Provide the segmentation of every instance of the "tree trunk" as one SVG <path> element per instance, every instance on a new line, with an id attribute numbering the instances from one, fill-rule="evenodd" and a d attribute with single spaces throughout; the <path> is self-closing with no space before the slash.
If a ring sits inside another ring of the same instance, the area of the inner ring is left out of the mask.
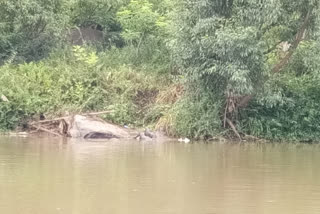
<path id="1" fill-rule="evenodd" d="M 296 38 L 290 50 L 284 58 L 277 64 L 276 64 L 272 70 L 272 73 L 277 73 L 281 71 L 289 62 L 292 56 L 302 40 L 304 39 L 304 35 L 307 29 L 311 19 L 312 9 L 309 9 L 302 24 L 295 37 Z M 247 106 L 254 96 L 252 95 L 246 95 L 248 96 L 244 96 L 240 101 L 238 105 L 239 108 L 243 108 Z"/>

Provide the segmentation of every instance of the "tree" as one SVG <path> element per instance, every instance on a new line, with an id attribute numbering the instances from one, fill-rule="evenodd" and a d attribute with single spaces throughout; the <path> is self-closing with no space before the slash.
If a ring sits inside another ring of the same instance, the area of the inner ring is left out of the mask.
<path id="1" fill-rule="evenodd" d="M 116 14 L 120 7 L 124 6 L 124 5 L 128 4 L 128 0 L 93 0 L 89 1 L 83 0 L 75 0 L 72 9 L 72 21 L 76 26 L 81 27 L 95 26 L 96 27 L 107 32 L 113 32 L 121 30 L 120 25 L 117 20 Z"/>
<path id="2" fill-rule="evenodd" d="M 164 21 L 164 17 L 158 14 L 157 12 L 153 11 L 153 4 L 146 0 L 132 0 L 128 5 L 120 9 L 120 10 L 117 14 L 118 19 L 121 24 L 123 28 L 122 36 L 124 37 L 126 41 L 137 46 L 138 51 L 142 42 L 142 41 L 146 39 L 151 36 L 158 36 L 163 28 L 166 24 Z"/>
<path id="3" fill-rule="evenodd" d="M 318 1 L 311 0 L 297 1 L 282 0 L 268 1 L 246 0 L 182 0 L 177 2 L 174 21 L 172 49 L 175 54 L 175 60 L 182 70 L 186 74 L 193 91 L 200 90 L 203 96 L 208 96 L 216 100 L 219 105 L 223 99 L 226 105 L 220 106 L 224 127 L 227 122 L 237 135 L 241 138 L 237 132 L 234 124 L 237 120 L 238 109 L 247 105 L 254 95 L 263 89 L 264 82 L 272 72 L 279 72 L 285 67 L 301 41 L 311 32 L 315 22 L 315 17 L 318 6 Z M 266 60 L 282 41 L 289 41 L 292 45 L 287 54 L 283 58 L 278 55 L 273 64 L 267 64 Z"/>
<path id="4" fill-rule="evenodd" d="M 60 0 L 51 1 L 47 0 L 23 0 L 9 1 L 5 0 L 0 2 L 0 63 L 8 59 L 19 61 L 27 61 L 39 59 L 46 55 L 50 50 L 51 47 L 53 47 L 61 40 L 63 32 L 68 22 L 68 10 L 70 5 L 68 1 Z"/>

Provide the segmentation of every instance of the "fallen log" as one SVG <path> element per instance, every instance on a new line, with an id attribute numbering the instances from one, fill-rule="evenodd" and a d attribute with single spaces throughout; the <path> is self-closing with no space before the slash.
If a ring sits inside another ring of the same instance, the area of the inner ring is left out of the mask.
<path id="1" fill-rule="evenodd" d="M 40 130 L 48 133 L 51 134 L 61 137 L 62 137 L 64 136 L 60 134 L 50 130 L 43 127 L 30 124 L 32 126 L 38 130 Z"/>
<path id="2" fill-rule="evenodd" d="M 62 120 L 67 120 L 71 117 L 70 116 L 66 116 L 64 117 L 54 118 L 52 119 L 36 121 L 31 122 L 30 124 L 49 123 L 50 123 Z M 112 110 L 108 110 L 110 111 L 93 112 L 92 112 L 81 114 L 78 115 L 85 116 L 96 116 L 104 114 L 113 113 L 114 111 Z"/>
<path id="3" fill-rule="evenodd" d="M 50 123 L 57 122 L 63 120 L 65 120 L 71 117 L 59 117 L 61 118 L 56 118 L 48 120 L 32 121 L 34 122 L 29 123 L 29 125 L 41 124 L 46 123 Z"/>
<path id="4" fill-rule="evenodd" d="M 94 116 L 104 114 L 113 113 L 114 111 L 113 110 L 109 110 L 109 111 L 94 112 L 90 113 L 82 114 L 79 115 L 86 116 Z"/>

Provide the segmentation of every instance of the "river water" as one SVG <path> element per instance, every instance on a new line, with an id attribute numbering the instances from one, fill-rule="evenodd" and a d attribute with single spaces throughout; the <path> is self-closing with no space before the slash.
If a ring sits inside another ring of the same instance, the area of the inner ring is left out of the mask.
<path id="1" fill-rule="evenodd" d="M 125 142 L 75 142 L 58 139 L 34 138 L 16 138 L 0 137 L 0 214 L 7 214 L 192 214 L 320 214 L 320 146 L 303 144 L 249 144 L 219 143 L 207 144 L 157 143 Z"/>

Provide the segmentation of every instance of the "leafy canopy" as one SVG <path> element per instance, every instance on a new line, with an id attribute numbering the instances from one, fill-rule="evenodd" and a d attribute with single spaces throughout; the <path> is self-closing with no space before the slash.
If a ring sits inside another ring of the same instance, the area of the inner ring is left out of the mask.
<path id="1" fill-rule="evenodd" d="M 11 57 L 18 61 L 26 61 L 35 60 L 41 58 L 47 54 L 52 46 L 55 46 L 61 39 L 64 30 L 69 22 L 69 18 L 68 15 L 70 6 L 70 2 L 63 0 L 57 0 L 53 1 L 47 0 L 20 0 L 12 1 L 4 0 L 0 2 L 0 63 Z"/>
<path id="2" fill-rule="evenodd" d="M 153 35 L 153 36 L 158 35 L 159 31 L 165 26 L 164 17 L 158 13 L 153 10 L 153 4 L 146 0 L 132 0 L 128 5 L 120 9 L 120 10 L 117 14 L 118 19 L 121 24 L 123 28 L 122 36 L 128 41 L 132 43 L 144 39 L 148 36 Z"/>

